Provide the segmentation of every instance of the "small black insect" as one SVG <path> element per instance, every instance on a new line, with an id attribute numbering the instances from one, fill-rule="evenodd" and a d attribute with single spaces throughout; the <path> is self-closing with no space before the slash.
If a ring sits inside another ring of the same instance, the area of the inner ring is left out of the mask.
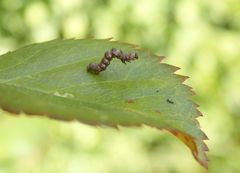
<path id="1" fill-rule="evenodd" d="M 112 49 L 105 52 L 104 56 L 101 60 L 99 64 L 94 63 L 90 63 L 87 67 L 87 71 L 92 73 L 94 74 L 98 74 L 102 71 L 106 70 L 107 66 L 109 65 L 111 60 L 114 58 L 120 59 L 125 65 L 127 61 L 128 62 L 129 62 L 133 60 L 138 59 L 138 57 L 137 53 L 133 52 L 133 53 L 124 54 L 121 50 L 113 48 Z"/>
<path id="2" fill-rule="evenodd" d="M 175 104 L 174 103 L 172 100 L 168 99 L 166 101 L 171 104 Z"/>

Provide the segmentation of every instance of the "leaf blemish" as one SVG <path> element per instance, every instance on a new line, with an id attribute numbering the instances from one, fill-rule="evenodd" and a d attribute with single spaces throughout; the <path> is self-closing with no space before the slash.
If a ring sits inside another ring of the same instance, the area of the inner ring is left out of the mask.
<path id="1" fill-rule="evenodd" d="M 168 99 L 166 101 L 171 104 L 175 104 L 174 103 L 172 100 Z"/>
<path id="2" fill-rule="evenodd" d="M 59 97 L 70 98 L 74 98 L 74 95 L 70 93 L 64 93 L 62 94 L 57 91 L 56 91 L 52 94 Z"/>
<path id="3" fill-rule="evenodd" d="M 130 99 L 127 99 L 126 102 L 130 104 L 135 102 L 133 101 L 135 100 Z"/>

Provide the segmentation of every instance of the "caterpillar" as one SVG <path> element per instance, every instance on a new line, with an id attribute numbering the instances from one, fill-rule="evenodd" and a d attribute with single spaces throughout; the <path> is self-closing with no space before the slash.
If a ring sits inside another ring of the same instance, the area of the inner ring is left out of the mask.
<path id="1" fill-rule="evenodd" d="M 122 61 L 122 63 L 126 64 L 126 62 L 129 62 L 133 60 L 138 59 L 138 57 L 137 53 L 134 52 L 126 54 L 123 53 L 122 50 L 114 48 L 111 48 L 113 49 L 107 51 L 104 53 L 104 57 L 101 60 L 99 64 L 94 63 L 90 63 L 87 67 L 87 71 L 92 73 L 94 74 L 98 74 L 102 71 L 106 70 L 106 68 L 110 65 L 110 61 L 114 58 L 116 58 Z"/>

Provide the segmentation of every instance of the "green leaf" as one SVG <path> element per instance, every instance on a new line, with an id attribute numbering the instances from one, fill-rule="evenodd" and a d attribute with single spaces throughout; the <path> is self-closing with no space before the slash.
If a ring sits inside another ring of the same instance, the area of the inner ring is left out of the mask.
<path id="1" fill-rule="evenodd" d="M 76 119 L 87 124 L 98 125 L 105 125 L 113 127 L 122 126 L 140 126 L 143 124 L 160 129 L 166 129 L 183 141 L 191 150 L 195 158 L 205 167 L 207 167 L 207 160 L 205 152 L 208 148 L 203 141 L 207 139 L 206 135 L 199 129 L 198 121 L 195 119 L 201 114 L 197 109 L 197 105 L 191 101 L 192 92 L 190 87 L 181 83 L 187 78 L 173 73 L 180 68 L 161 63 L 162 57 L 154 55 L 135 46 L 107 40 L 71 40 L 56 40 L 43 43 L 35 44 L 25 47 L 13 52 L 0 56 L 0 107 L 5 110 L 17 114 L 22 112 L 32 115 L 42 115 L 57 119 L 66 120 L 72 120 Z M 94 62 L 98 63 L 103 56 L 105 51 L 114 48 L 120 49 L 124 52 L 137 52 L 139 59 L 125 65 L 121 61 L 114 59 L 106 70 L 98 75 L 91 74 L 86 71 L 87 64 Z"/>

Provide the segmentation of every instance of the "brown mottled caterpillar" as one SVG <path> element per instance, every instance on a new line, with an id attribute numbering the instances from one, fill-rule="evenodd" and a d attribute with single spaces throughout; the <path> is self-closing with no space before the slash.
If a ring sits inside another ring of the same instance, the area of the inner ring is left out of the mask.
<path id="1" fill-rule="evenodd" d="M 113 48 L 112 49 L 105 52 L 104 56 L 101 60 L 99 64 L 94 63 L 90 63 L 87 67 L 87 71 L 95 74 L 99 74 L 100 72 L 105 70 L 110 63 L 110 61 L 114 58 L 120 59 L 125 65 L 127 61 L 128 62 L 129 62 L 133 60 L 138 59 L 138 57 L 137 53 L 133 52 L 133 53 L 124 54 L 121 50 Z"/>

